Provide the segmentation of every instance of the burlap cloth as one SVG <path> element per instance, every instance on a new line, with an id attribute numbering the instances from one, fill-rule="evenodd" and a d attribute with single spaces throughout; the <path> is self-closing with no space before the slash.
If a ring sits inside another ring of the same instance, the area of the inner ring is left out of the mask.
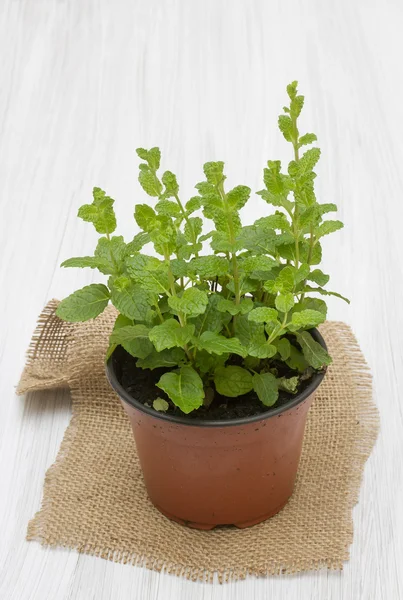
<path id="1" fill-rule="evenodd" d="M 348 326 L 338 322 L 327 322 L 321 328 L 334 361 L 310 410 L 296 488 L 291 500 L 278 515 L 261 524 L 248 529 L 222 528 L 206 532 L 189 529 L 170 521 L 159 513 L 148 500 L 128 420 L 104 373 L 104 356 L 116 312 L 111 306 L 96 320 L 83 324 L 70 324 L 61 321 L 53 314 L 58 301 L 51 301 L 42 313 L 28 353 L 28 361 L 18 387 L 18 394 L 49 388 L 67 387 L 71 390 L 72 416 L 55 463 L 49 469 L 45 478 L 42 507 L 28 526 L 27 540 L 37 540 L 47 546 L 63 546 L 110 560 L 144 566 L 157 571 L 163 570 L 194 580 L 212 581 L 215 573 L 220 581 L 243 578 L 247 575 L 291 573 L 322 568 L 341 569 L 348 557 L 353 535 L 352 510 L 357 501 L 365 463 L 375 442 L 378 429 L 378 413 L 371 396 L 371 376 L 356 341 Z"/>

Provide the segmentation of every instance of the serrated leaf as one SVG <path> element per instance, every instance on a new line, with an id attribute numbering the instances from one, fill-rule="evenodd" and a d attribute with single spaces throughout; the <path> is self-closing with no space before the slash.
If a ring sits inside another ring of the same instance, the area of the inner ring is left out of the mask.
<path id="1" fill-rule="evenodd" d="M 149 333 L 149 337 L 158 352 L 175 347 L 184 347 L 190 340 L 194 332 L 194 325 L 189 324 L 183 327 L 181 327 L 178 321 L 172 318 L 167 320 L 163 323 L 152 328 Z"/>
<path id="2" fill-rule="evenodd" d="M 315 341 L 310 333 L 306 331 L 296 333 L 297 340 L 301 347 L 304 357 L 311 366 L 316 369 L 320 369 L 325 366 L 331 364 L 332 360 L 324 348 L 319 343 Z"/>
<path id="3" fill-rule="evenodd" d="M 246 356 L 246 352 L 245 349 L 237 338 L 227 338 L 224 336 L 211 331 L 205 331 L 197 341 L 197 347 L 210 353 L 221 355 L 225 353 L 232 354 L 236 354 L 240 356 Z"/>
<path id="4" fill-rule="evenodd" d="M 212 255 L 213 256 L 203 256 L 192 259 L 189 264 L 190 269 L 202 279 L 208 279 L 227 275 L 229 271 L 229 262 L 226 258 Z"/>
<path id="5" fill-rule="evenodd" d="M 114 324 L 113 331 L 115 331 L 122 327 L 133 325 L 133 321 L 121 314 L 119 314 L 116 319 Z M 116 348 L 118 344 L 113 343 L 109 343 L 109 345 L 105 358 L 106 363 Z"/>
<path id="6" fill-rule="evenodd" d="M 200 217 L 189 217 L 185 225 L 184 230 L 184 234 L 187 241 L 192 242 L 197 239 L 202 230 L 203 222 Z"/>
<path id="7" fill-rule="evenodd" d="M 304 300 L 299 302 L 294 305 L 293 312 L 296 312 L 308 309 L 314 310 L 322 313 L 326 318 L 327 312 L 327 307 L 326 303 L 322 299 L 309 297 L 305 297 Z"/>
<path id="8" fill-rule="evenodd" d="M 148 150 L 141 148 L 136 149 L 136 152 L 139 157 L 147 162 L 149 167 L 154 170 L 158 170 L 160 165 L 161 153 L 159 147 L 154 147 Z"/>
<path id="9" fill-rule="evenodd" d="M 136 366 L 143 369 L 148 369 L 152 370 L 156 368 L 176 367 L 186 359 L 184 350 L 177 347 L 170 349 L 166 349 L 160 352 L 153 350 L 145 359 L 140 359 L 136 362 Z"/>
<path id="10" fill-rule="evenodd" d="M 319 160 L 321 152 L 319 148 L 312 148 L 307 150 L 300 159 L 298 163 L 298 177 L 304 177 L 307 173 L 312 172 L 314 168 Z"/>
<path id="11" fill-rule="evenodd" d="M 106 196 L 105 192 L 99 188 L 95 187 L 93 189 L 93 203 L 84 205 L 79 208 L 78 215 L 79 217 L 88 222 L 92 222 L 97 232 L 101 234 L 110 234 L 114 232 L 116 228 L 116 219 L 113 207 L 114 201 L 111 197 Z"/>
<path id="12" fill-rule="evenodd" d="M 308 133 L 306 134 L 305 134 L 299 138 L 299 147 L 301 147 L 305 145 L 308 145 L 318 140 L 316 134 L 312 133 Z"/>
<path id="13" fill-rule="evenodd" d="M 296 370 L 302 373 L 309 367 L 309 365 L 301 351 L 300 351 L 292 344 L 290 344 L 290 357 L 286 361 L 286 363 L 291 369 Z"/>
<path id="14" fill-rule="evenodd" d="M 278 266 L 278 262 L 272 258 L 267 256 L 262 255 L 260 256 L 254 256 L 248 257 L 244 259 L 240 262 L 240 267 L 246 274 L 250 274 L 254 271 L 269 271 L 275 267 Z"/>
<path id="15" fill-rule="evenodd" d="M 179 207 L 177 203 L 169 200 L 164 199 L 159 201 L 156 205 L 155 208 L 158 214 L 159 214 L 171 217 L 176 217 L 180 216 L 181 212 Z"/>
<path id="16" fill-rule="evenodd" d="M 316 269 L 310 273 L 306 278 L 310 281 L 312 281 L 319 285 L 319 286 L 323 286 L 327 284 L 329 280 L 329 275 L 325 274 L 319 269 Z"/>
<path id="17" fill-rule="evenodd" d="M 178 195 L 179 190 L 179 186 L 175 174 L 167 170 L 162 177 L 162 182 L 165 187 L 164 196 L 167 198 Z"/>
<path id="18" fill-rule="evenodd" d="M 290 114 L 296 119 L 300 114 L 302 110 L 304 103 L 304 96 L 300 95 L 294 97 L 291 101 L 290 106 Z"/>
<path id="19" fill-rule="evenodd" d="M 154 197 L 159 197 L 162 192 L 162 186 L 155 174 L 150 170 L 140 170 L 138 178 L 139 182 L 143 189 L 149 196 Z"/>
<path id="20" fill-rule="evenodd" d="M 247 350 L 249 355 L 261 359 L 274 357 L 277 352 L 277 349 L 275 345 L 269 344 L 266 340 L 260 343 L 254 341 L 249 345 Z"/>
<path id="21" fill-rule="evenodd" d="M 96 257 L 108 263 L 110 273 L 114 274 L 118 274 L 122 272 L 124 265 L 125 256 L 127 255 L 127 248 L 122 236 L 114 236 L 110 238 L 102 237 L 99 239 L 94 253 Z"/>
<path id="22" fill-rule="evenodd" d="M 166 412 L 169 408 L 169 403 L 165 400 L 159 397 L 153 401 L 153 406 L 154 410 L 161 412 Z"/>
<path id="23" fill-rule="evenodd" d="M 168 273 L 166 264 L 153 257 L 138 254 L 126 259 L 126 267 L 130 276 L 146 290 L 156 293 L 166 293 L 169 288 Z"/>
<path id="24" fill-rule="evenodd" d="M 223 172 L 224 166 L 224 162 L 220 161 L 215 162 L 209 162 L 204 164 L 203 169 L 208 183 L 215 185 L 217 185 L 222 182 L 225 178 Z"/>
<path id="25" fill-rule="evenodd" d="M 153 208 L 146 204 L 138 204 L 135 208 L 134 217 L 137 224 L 140 228 L 149 233 L 151 231 L 156 227 L 156 218 L 157 216 Z"/>
<path id="26" fill-rule="evenodd" d="M 287 85 L 287 93 L 289 97 L 291 100 L 296 97 L 297 91 L 298 82 L 294 81 Z"/>
<path id="27" fill-rule="evenodd" d="M 248 315 L 239 315 L 236 320 L 234 324 L 234 332 L 236 337 L 241 341 L 242 345 L 248 348 L 252 343 L 260 345 L 266 342 L 266 338 L 264 332 L 264 328 L 263 324 L 254 322 L 248 319 Z"/>
<path id="28" fill-rule="evenodd" d="M 306 309 L 292 314 L 292 324 L 297 327 L 304 328 L 309 328 L 317 326 L 325 321 L 325 317 L 322 312 L 316 311 L 317 310 Z"/>
<path id="29" fill-rule="evenodd" d="M 153 350 L 153 346 L 149 339 L 149 328 L 142 324 L 135 325 L 131 325 L 119 328 L 113 331 L 110 337 L 110 343 L 120 345 L 130 354 L 135 357 L 143 359 L 149 355 Z"/>
<path id="30" fill-rule="evenodd" d="M 205 312 L 208 302 L 208 298 L 207 293 L 196 288 L 188 288 L 183 293 L 181 297 L 175 296 L 169 296 L 168 303 L 171 308 L 178 313 L 184 313 L 188 315 L 195 316 L 202 314 Z"/>
<path id="31" fill-rule="evenodd" d="M 350 300 L 347 298 L 338 293 L 326 290 L 320 287 L 317 287 L 305 286 L 303 290 L 301 291 L 304 293 L 318 293 L 322 295 L 329 296 L 334 296 L 339 298 L 350 304 Z"/>
<path id="32" fill-rule="evenodd" d="M 236 397 L 247 393 L 253 389 L 252 376 L 250 372 L 243 368 L 238 366 L 229 366 L 225 367 L 218 367 L 214 374 L 214 381 L 217 392 L 222 395 L 228 397 Z"/>
<path id="33" fill-rule="evenodd" d="M 108 304 L 110 296 L 108 288 L 102 284 L 91 284 L 80 289 L 61 301 L 56 310 L 56 315 L 62 319 L 71 322 L 82 322 L 97 317 L 105 309 Z"/>
<path id="34" fill-rule="evenodd" d="M 284 337 L 282 337 L 282 338 L 274 340 L 273 343 L 281 357 L 281 360 L 285 361 L 289 359 L 290 357 L 291 349 L 291 345 L 288 339 Z"/>
<path id="35" fill-rule="evenodd" d="M 233 316 L 241 312 L 241 306 L 236 304 L 235 303 L 234 301 L 221 297 L 220 297 L 218 302 L 217 305 L 217 310 L 224 313 L 227 312 L 231 314 Z"/>
<path id="36" fill-rule="evenodd" d="M 196 211 L 201 208 L 202 204 L 202 200 L 199 196 L 195 196 L 190 199 L 185 205 L 185 209 L 188 214 L 190 214 Z"/>
<path id="37" fill-rule="evenodd" d="M 262 307 L 258 307 L 249 312 L 248 317 L 249 320 L 259 323 L 265 323 L 276 320 L 278 316 L 278 312 L 274 308 Z"/>
<path id="38" fill-rule="evenodd" d="M 198 337 L 205 331 L 210 331 L 218 333 L 220 332 L 224 324 L 226 324 L 230 321 L 231 317 L 229 314 L 219 312 L 217 308 L 220 298 L 218 294 L 211 294 L 208 299 L 208 304 L 204 313 L 192 320 L 192 321 L 195 326 L 195 336 Z"/>
<path id="39" fill-rule="evenodd" d="M 278 119 L 278 125 L 280 130 L 287 141 L 292 141 L 293 129 L 293 123 L 291 119 L 288 115 L 280 115 Z"/>
<path id="40" fill-rule="evenodd" d="M 251 190 L 248 186 L 239 185 L 234 188 L 227 193 L 226 196 L 227 201 L 230 207 L 239 210 L 244 206 L 250 197 Z"/>
<path id="41" fill-rule="evenodd" d="M 255 374 L 253 377 L 253 388 L 262 404 L 269 407 L 274 405 L 278 398 L 278 386 L 276 378 L 273 374 L 269 373 L 265 373 L 261 374 Z"/>
<path id="42" fill-rule="evenodd" d="M 140 232 L 134 236 L 133 240 L 126 245 L 126 255 L 130 255 L 134 254 L 142 249 L 144 245 L 150 242 L 150 235 L 146 232 Z"/>
<path id="43" fill-rule="evenodd" d="M 294 298 L 293 294 L 291 292 L 284 294 L 280 294 L 276 297 L 275 302 L 276 309 L 280 312 L 285 313 L 291 310 L 294 305 Z"/>
<path id="44" fill-rule="evenodd" d="M 138 322 L 151 322 L 155 314 L 151 307 L 157 304 L 157 296 L 145 290 L 140 285 L 129 280 L 129 284 L 120 289 L 112 283 L 111 296 L 112 302 L 119 312 L 131 319 Z"/>
<path id="45" fill-rule="evenodd" d="M 277 379 L 278 388 L 289 393 L 293 394 L 297 393 L 298 389 L 299 379 L 298 377 L 292 377 L 290 378 L 282 377 Z"/>
<path id="46" fill-rule="evenodd" d="M 344 226 L 342 222 L 337 220 L 330 220 L 324 222 L 315 229 L 315 234 L 316 240 L 324 236 L 337 231 L 343 228 Z"/>
<path id="47" fill-rule="evenodd" d="M 183 366 L 176 372 L 165 373 L 156 385 L 162 389 L 169 397 L 176 406 L 177 406 L 186 414 L 198 408 L 202 405 L 204 397 L 203 383 L 200 377 L 192 367 L 188 366 Z"/>
<path id="48" fill-rule="evenodd" d="M 87 268 L 98 269 L 101 273 L 106 274 L 111 274 L 114 272 L 113 268 L 108 261 L 102 259 L 97 257 L 86 256 L 88 257 L 75 257 L 65 260 L 61 265 L 61 267 L 70 268 Z"/>

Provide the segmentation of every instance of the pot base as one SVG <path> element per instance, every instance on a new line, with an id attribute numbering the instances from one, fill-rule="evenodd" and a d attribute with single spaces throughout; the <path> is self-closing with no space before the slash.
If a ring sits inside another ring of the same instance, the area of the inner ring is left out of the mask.
<path id="1" fill-rule="evenodd" d="M 220 523 L 222 524 L 215 523 L 211 524 L 186 521 L 168 513 L 156 504 L 155 506 L 159 512 L 171 520 L 181 525 L 200 530 L 211 530 L 217 527 L 228 526 L 234 526 L 240 529 L 247 528 L 258 524 L 265 521 L 279 513 L 284 507 L 288 503 L 288 498 L 286 501 L 276 508 L 268 513 L 260 517 L 253 519 L 249 521 L 238 523 Z"/>

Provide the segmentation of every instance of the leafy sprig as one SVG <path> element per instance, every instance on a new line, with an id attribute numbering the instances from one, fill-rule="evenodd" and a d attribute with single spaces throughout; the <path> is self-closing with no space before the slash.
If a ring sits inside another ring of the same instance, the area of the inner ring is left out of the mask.
<path id="1" fill-rule="evenodd" d="M 276 211 L 248 226 L 242 226 L 240 211 L 248 202 L 251 192 L 247 186 L 239 185 L 230 190 L 225 187 L 224 162 L 209 162 L 204 165 L 204 180 L 196 185 L 197 195 L 182 203 L 177 177 L 170 171 L 160 172 L 161 154 L 158 148 L 136 150 L 140 160 L 139 183 L 154 202 L 135 205 L 134 218 L 140 230 L 128 244 L 119 236 L 114 236 L 116 221 L 112 200 L 102 189 L 94 188 L 92 204 L 81 206 L 78 216 L 91 223 L 101 235 L 93 256 L 70 258 L 61 266 L 95 268 L 108 277 L 107 284 L 92 284 L 77 291 L 61 302 L 57 310 L 58 316 L 69 321 L 83 321 L 97 317 L 111 301 L 119 312 L 110 340 L 109 356 L 119 344 L 136 359 L 141 369 L 169 368 L 157 384 L 175 406 L 187 413 L 210 403 L 215 392 L 232 398 L 254 391 L 265 406 L 276 404 L 280 389 L 293 395 L 310 369 L 321 370 L 331 363 L 331 358 L 308 331 L 324 322 L 327 310 L 325 300 L 316 296 L 341 295 L 325 289 L 330 277 L 318 268 L 322 257 L 321 238 L 343 227 L 341 221 L 324 219 L 337 208 L 334 204 L 322 204 L 317 201 L 314 188 L 315 168 L 320 156 L 319 147 L 304 148 L 316 142 L 316 134 L 299 132 L 299 118 L 304 102 L 294 81 L 287 88 L 289 101 L 278 121 L 280 131 L 292 147 L 292 158 L 285 173 L 279 161 L 269 161 L 263 173 L 264 189 L 257 193 Z M 154 403 L 156 410 L 168 410 L 167 401 L 159 397 Z M 281 376 L 281 364 L 287 365 L 290 377 Z M 155 255 L 142 252 L 145 246 L 152 246 Z M 207 232 L 202 229 L 209 220 L 214 228 Z M 207 243 L 211 253 L 203 254 Z"/>

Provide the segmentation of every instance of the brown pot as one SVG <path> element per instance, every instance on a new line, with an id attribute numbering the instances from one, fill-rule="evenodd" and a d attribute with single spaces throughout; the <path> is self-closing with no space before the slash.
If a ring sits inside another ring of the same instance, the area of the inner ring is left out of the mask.
<path id="1" fill-rule="evenodd" d="M 242 528 L 256 524 L 278 513 L 284 506 L 292 494 L 300 457 L 307 414 L 317 388 L 324 377 L 324 373 L 316 373 L 306 389 L 283 405 L 253 417 L 223 421 L 207 421 L 167 415 L 147 407 L 133 398 L 118 382 L 119 364 L 115 354 L 108 360 L 107 375 L 112 386 L 118 394 L 131 423 L 149 497 L 156 507 L 166 516 L 180 523 L 201 529 L 211 529 L 219 525 L 235 525 Z M 326 348 L 323 339 L 317 331 L 313 330 L 312 335 Z"/>

